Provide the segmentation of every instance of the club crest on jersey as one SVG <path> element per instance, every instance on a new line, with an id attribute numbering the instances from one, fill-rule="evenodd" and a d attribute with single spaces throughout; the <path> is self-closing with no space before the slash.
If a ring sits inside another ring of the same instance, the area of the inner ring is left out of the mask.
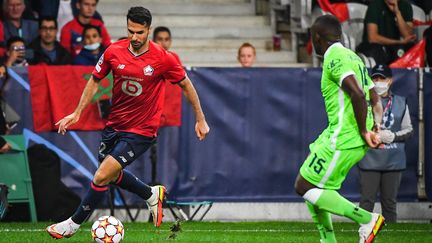
<path id="1" fill-rule="evenodd" d="M 144 71 L 144 75 L 147 76 L 151 76 L 153 74 L 154 70 L 150 65 L 148 65 L 142 70 Z"/>

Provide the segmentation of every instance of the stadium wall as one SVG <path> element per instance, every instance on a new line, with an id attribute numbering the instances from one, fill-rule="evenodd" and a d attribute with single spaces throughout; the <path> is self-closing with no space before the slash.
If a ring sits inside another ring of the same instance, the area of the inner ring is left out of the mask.
<path id="1" fill-rule="evenodd" d="M 187 103 L 183 101 L 182 127 L 166 127 L 161 129 L 158 144 L 158 181 L 168 186 L 171 199 L 182 201 L 210 200 L 220 202 L 283 202 L 302 201 L 294 192 L 293 185 L 299 167 L 308 153 L 308 146 L 327 124 L 323 101 L 320 91 L 320 82 L 321 70 L 313 68 L 253 68 L 249 69 L 233 68 L 191 68 L 188 72 L 198 91 L 211 131 L 210 136 L 202 143 L 195 138 L 193 113 Z M 70 132 L 63 137 L 54 132 L 38 133 L 32 132 L 32 116 L 29 92 L 27 68 L 10 69 L 11 78 L 6 91 L 6 100 L 23 117 L 13 133 L 24 133 L 30 144 L 42 142 L 59 154 L 62 159 L 62 181 L 81 196 L 86 192 L 92 176 L 97 167 L 96 158 L 100 135 L 98 131 L 90 132 Z M 415 134 L 407 143 L 408 166 L 403 175 L 399 197 L 401 201 L 413 202 L 417 200 L 418 118 L 417 70 L 394 70 L 394 92 L 408 98 Z M 129 169 L 145 182 L 150 182 L 151 165 L 148 152 L 142 158 L 132 164 Z M 350 173 L 341 190 L 342 194 L 353 200 L 359 200 L 357 171 L 355 167 Z M 142 200 L 125 192 L 128 204 L 138 204 Z M 425 83 L 432 82 L 432 77 L 425 75 Z M 429 186 L 432 174 L 428 171 L 427 176 Z M 430 139 L 431 125 L 426 129 Z M 429 151 L 427 161 L 431 163 Z M 430 196 L 431 186 L 428 190 Z M 117 197 L 116 203 L 120 204 Z"/>

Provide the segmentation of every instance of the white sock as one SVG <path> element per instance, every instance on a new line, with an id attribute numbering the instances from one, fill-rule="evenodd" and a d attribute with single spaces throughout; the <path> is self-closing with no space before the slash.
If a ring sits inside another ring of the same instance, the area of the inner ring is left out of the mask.
<path id="1" fill-rule="evenodd" d="M 74 229 L 78 229 L 80 226 L 80 225 L 76 223 L 70 218 L 69 218 L 66 220 L 69 225 Z"/>
<path id="2" fill-rule="evenodd" d="M 152 194 L 149 199 L 145 200 L 151 205 L 153 205 L 155 201 L 157 198 L 158 187 L 151 187 Z"/>

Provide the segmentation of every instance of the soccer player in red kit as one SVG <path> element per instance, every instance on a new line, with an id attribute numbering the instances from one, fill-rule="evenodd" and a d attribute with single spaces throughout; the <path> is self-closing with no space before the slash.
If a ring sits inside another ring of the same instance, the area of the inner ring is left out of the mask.
<path id="1" fill-rule="evenodd" d="M 162 222 L 162 204 L 166 191 L 165 186 L 148 186 L 124 168 L 132 162 L 143 153 L 154 143 L 162 112 L 165 87 L 165 81 L 176 83 L 183 89 L 184 94 L 190 103 L 196 116 L 195 132 L 199 140 L 203 140 L 210 131 L 202 111 L 197 93 L 182 67 L 173 55 L 148 39 L 152 17 L 150 11 L 142 7 L 132 7 L 127 13 L 127 21 L 128 39 L 119 41 L 110 45 L 101 57 L 94 70 L 84 90 L 79 103 L 74 112 L 60 120 L 58 132 L 62 134 L 66 133 L 67 128 L 78 121 L 83 110 L 90 102 L 98 89 L 99 82 L 111 71 L 113 72 L 114 82 L 111 111 L 105 128 L 102 133 L 102 138 L 99 154 L 99 160 L 102 161 L 94 176 L 87 194 L 72 217 L 62 222 L 48 226 L 46 231 L 55 238 L 71 237 L 104 197 L 110 183 L 114 183 L 119 187 L 137 194 L 145 200 L 153 216 L 154 226 L 159 227 Z"/>

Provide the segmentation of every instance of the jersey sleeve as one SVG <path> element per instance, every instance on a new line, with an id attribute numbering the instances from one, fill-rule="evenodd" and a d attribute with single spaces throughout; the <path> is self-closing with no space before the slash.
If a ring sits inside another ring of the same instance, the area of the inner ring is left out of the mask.
<path id="1" fill-rule="evenodd" d="M 181 81 L 186 77 L 186 73 L 184 69 L 179 61 L 172 53 L 168 52 L 167 52 L 165 61 L 166 61 L 167 68 L 165 73 L 163 75 L 164 79 L 172 83 L 177 83 Z"/>
<path id="2" fill-rule="evenodd" d="M 374 82 L 372 80 L 369 75 L 366 75 L 366 78 L 368 82 L 368 90 L 370 90 L 374 88 L 375 86 Z"/>
<path id="3" fill-rule="evenodd" d="M 342 81 L 347 77 L 351 75 L 355 75 L 355 73 L 352 67 L 349 62 L 349 60 L 345 58 L 346 59 L 336 58 L 338 59 L 334 59 L 329 62 L 328 67 L 330 70 L 331 80 L 333 80 L 337 85 L 341 87 L 342 85 Z"/>
<path id="4" fill-rule="evenodd" d="M 93 76 L 99 80 L 104 78 L 111 70 L 110 58 L 111 54 L 111 48 L 107 48 L 105 52 L 102 54 L 97 63 L 92 73 Z"/>

